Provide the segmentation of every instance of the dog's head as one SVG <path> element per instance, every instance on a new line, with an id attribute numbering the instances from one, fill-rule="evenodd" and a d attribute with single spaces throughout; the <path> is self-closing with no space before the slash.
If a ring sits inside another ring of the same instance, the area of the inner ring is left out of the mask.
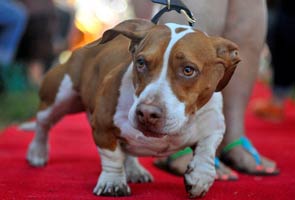
<path id="1" fill-rule="evenodd" d="M 128 20 L 105 32 L 100 43 L 105 43 L 110 40 L 121 34 L 127 37 L 131 40 L 129 49 L 132 54 L 133 60 L 133 70 L 134 102 L 129 113 L 129 119 L 133 126 L 143 132 L 146 136 L 159 137 L 169 134 L 177 134 L 188 121 L 191 116 L 209 101 L 214 92 L 222 90 L 228 83 L 240 59 L 238 55 L 238 48 L 234 43 L 222 38 L 216 37 L 211 37 L 200 31 L 195 30 L 188 26 L 173 24 L 159 25 L 155 25 L 148 21 L 137 19 L 133 20 Z"/>

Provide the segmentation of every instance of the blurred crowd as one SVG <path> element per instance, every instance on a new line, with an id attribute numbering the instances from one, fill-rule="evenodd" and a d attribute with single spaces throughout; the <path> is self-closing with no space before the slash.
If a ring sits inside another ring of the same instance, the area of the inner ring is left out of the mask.
<path id="1" fill-rule="evenodd" d="M 126 12 L 127 1 L 117 0 L 108 1 L 104 0 L 37 0 L 0 0 L 0 92 L 23 89 L 27 84 L 39 86 L 46 71 L 57 62 L 61 62 L 66 59 L 72 50 L 86 43 L 98 38 L 102 31 L 121 19 L 113 17 L 120 12 Z M 107 13 L 98 12 L 98 10 L 103 10 Z M 110 7 L 112 5 L 112 9 L 104 9 Z"/>
<path id="2" fill-rule="evenodd" d="M 39 85 L 43 75 L 53 63 L 56 56 L 62 51 L 68 48 L 69 42 L 69 34 L 72 27 L 74 12 L 72 8 L 68 6 L 62 6 L 51 0 L 0 0 L 0 59 L 1 81 L 0 85 L 2 90 L 9 89 L 13 89 L 13 85 L 17 84 L 21 80 L 27 77 L 21 77 L 27 75 L 32 84 Z M 16 78 L 11 78 L 18 75 Z M 24 82 L 18 84 L 25 84 Z"/>

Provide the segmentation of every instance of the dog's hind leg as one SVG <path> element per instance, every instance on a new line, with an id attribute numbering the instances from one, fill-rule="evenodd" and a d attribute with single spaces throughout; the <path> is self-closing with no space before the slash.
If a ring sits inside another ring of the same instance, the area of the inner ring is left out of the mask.
<path id="1" fill-rule="evenodd" d="M 48 160 L 48 153 L 49 149 L 48 138 L 48 132 L 53 125 L 57 122 L 65 115 L 69 113 L 73 113 L 83 111 L 83 107 L 77 92 L 73 88 L 73 84 L 69 75 L 65 73 L 63 77 L 59 82 L 54 84 L 58 84 L 58 87 L 56 87 L 56 91 L 53 90 L 56 94 L 53 102 L 49 103 L 48 98 L 46 98 L 46 95 L 41 96 L 41 101 L 39 110 L 36 117 L 36 131 L 35 136 L 29 146 L 27 154 L 27 159 L 30 164 L 37 167 L 45 165 Z M 48 86 L 41 88 L 40 95 L 42 92 L 45 93 L 52 92 Z M 44 79 L 44 84 L 53 84 Z"/>
<path id="2" fill-rule="evenodd" d="M 126 175 L 127 177 L 127 181 L 133 183 L 142 183 L 151 182 L 153 181 L 153 177 L 139 162 L 137 157 L 134 157 L 130 155 L 127 155 L 125 159 L 125 163 L 124 163 Z"/>

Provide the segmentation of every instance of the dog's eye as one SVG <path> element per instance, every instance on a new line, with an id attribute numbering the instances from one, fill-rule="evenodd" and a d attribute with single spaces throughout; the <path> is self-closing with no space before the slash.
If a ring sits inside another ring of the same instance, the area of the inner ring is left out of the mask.
<path id="1" fill-rule="evenodd" d="M 146 67 L 146 62 L 144 58 L 138 58 L 136 61 L 136 67 L 139 72 L 143 72 L 143 71 Z"/>
<path id="2" fill-rule="evenodd" d="M 185 66 L 183 69 L 183 74 L 184 76 L 189 78 L 194 77 L 197 73 L 197 72 L 193 67 L 189 66 Z"/>

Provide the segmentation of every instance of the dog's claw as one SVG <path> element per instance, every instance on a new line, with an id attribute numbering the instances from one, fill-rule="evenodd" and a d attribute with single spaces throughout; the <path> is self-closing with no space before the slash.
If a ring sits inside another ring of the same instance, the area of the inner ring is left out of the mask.
<path id="1" fill-rule="evenodd" d="M 103 185 L 97 184 L 98 185 L 94 188 L 93 193 L 98 196 L 129 196 L 131 192 L 129 186 L 126 184 L 115 185 L 111 184 L 107 184 Z"/>
<path id="2" fill-rule="evenodd" d="M 126 170 L 127 182 L 136 183 L 144 183 L 151 182 L 153 181 L 153 177 L 145 168 L 140 165 L 129 165 Z"/>
<path id="3" fill-rule="evenodd" d="M 124 169 L 123 162 L 119 163 L 120 164 L 115 163 L 115 158 L 118 159 L 119 155 L 115 154 L 112 153 L 114 152 L 107 152 L 102 150 L 101 152 L 102 158 L 102 162 L 107 164 L 108 165 L 103 165 L 103 170 L 100 175 L 98 179 L 97 183 L 93 191 L 94 194 L 100 196 L 129 196 L 131 192 L 129 187 L 127 183 L 126 173 Z M 106 158 L 109 158 L 115 155 L 115 157 L 111 159 L 108 160 L 110 162 L 103 162 L 104 160 L 103 159 L 107 160 Z M 123 161 L 123 158 L 122 160 L 119 161 Z M 120 155 L 121 157 L 121 152 Z M 115 165 L 110 165 L 113 164 Z"/>
<path id="4" fill-rule="evenodd" d="M 145 171 L 141 171 L 140 173 L 135 173 L 129 174 L 127 175 L 128 179 L 127 177 L 128 182 L 135 183 L 144 183 L 151 182 L 153 181 L 153 177 L 152 176 L 149 172 Z"/>
<path id="5" fill-rule="evenodd" d="M 94 194 L 98 196 L 102 193 L 103 188 L 99 187 L 100 188 L 95 187 L 93 191 L 93 195 Z"/>
<path id="6" fill-rule="evenodd" d="M 206 185 L 202 185 L 198 183 L 195 185 L 188 184 L 185 180 L 185 185 L 187 193 L 189 194 L 189 198 L 201 197 L 205 196 L 205 195 L 208 191 L 209 187 L 206 183 Z"/>
<path id="7" fill-rule="evenodd" d="M 213 183 L 214 179 L 214 176 L 202 174 L 203 173 L 198 173 L 198 172 L 194 170 L 189 170 L 184 176 L 184 181 L 186 190 L 189 195 L 190 198 L 201 197 L 205 196 L 205 194 L 206 194 Z"/>

